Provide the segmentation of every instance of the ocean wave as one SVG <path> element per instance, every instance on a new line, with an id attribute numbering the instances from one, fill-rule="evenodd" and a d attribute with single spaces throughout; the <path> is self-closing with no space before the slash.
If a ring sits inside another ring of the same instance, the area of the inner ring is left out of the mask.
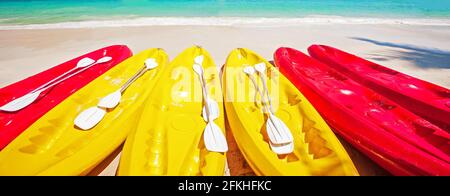
<path id="1" fill-rule="evenodd" d="M 34 29 L 60 29 L 83 28 L 116 27 L 158 26 L 242 26 L 273 27 L 292 26 L 304 24 L 391 24 L 416 25 L 450 26 L 450 19 L 431 19 L 409 18 L 399 19 L 377 18 L 355 18 L 335 16 L 319 16 L 313 16 L 298 18 L 263 18 L 241 17 L 155 17 L 133 18 L 106 20 L 96 20 L 73 22 L 68 22 L 44 24 L 10 25 L 0 24 L 0 30 Z"/>

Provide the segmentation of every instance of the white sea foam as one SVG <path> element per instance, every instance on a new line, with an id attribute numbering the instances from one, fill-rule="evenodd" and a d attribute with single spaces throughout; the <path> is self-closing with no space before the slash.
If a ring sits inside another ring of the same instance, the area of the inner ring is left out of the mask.
<path id="1" fill-rule="evenodd" d="M 95 20 L 75 22 L 68 22 L 44 24 L 14 25 L 0 25 L 0 30 L 31 29 L 61 29 L 84 28 L 113 27 L 125 27 L 148 26 L 176 26 L 180 25 L 209 26 L 250 26 L 267 27 L 294 26 L 304 24 L 391 24 L 416 25 L 450 26 L 450 19 L 445 18 L 441 19 L 400 18 L 355 18 L 335 16 L 307 16 L 309 17 L 295 18 L 263 18 L 241 17 L 156 17 L 134 18 L 107 20 Z"/>

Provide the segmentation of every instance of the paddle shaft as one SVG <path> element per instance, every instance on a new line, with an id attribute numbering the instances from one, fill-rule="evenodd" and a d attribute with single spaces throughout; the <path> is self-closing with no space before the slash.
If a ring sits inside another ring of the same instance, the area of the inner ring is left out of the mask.
<path id="1" fill-rule="evenodd" d="M 208 121 L 207 125 L 205 126 L 210 126 L 210 129 L 213 130 L 215 128 L 211 125 L 215 122 L 210 119 L 210 112 L 208 102 L 208 93 L 206 87 L 206 80 L 204 79 L 203 70 L 202 68 L 200 73 L 195 72 L 199 75 L 200 82 L 202 87 L 202 91 L 203 97 L 205 101 L 205 109 Z M 216 137 L 214 134 L 214 131 L 211 131 L 212 134 L 213 136 L 214 141 Z"/>
<path id="2" fill-rule="evenodd" d="M 132 77 L 120 88 L 120 92 L 123 93 L 136 79 L 137 81 L 137 78 L 141 77 L 147 70 L 145 64 L 138 72 L 133 75 L 133 77 Z"/>
<path id="3" fill-rule="evenodd" d="M 56 81 L 62 77 L 73 71 L 77 69 L 77 67 L 75 67 L 73 68 L 59 76 L 40 86 L 32 91 L 30 92 L 35 92 L 48 85 L 55 81 Z"/>
<path id="4" fill-rule="evenodd" d="M 260 73 L 259 75 L 260 77 L 263 82 L 264 92 L 262 96 L 267 96 L 267 99 L 269 104 L 269 108 L 272 113 L 273 113 L 273 108 L 270 96 L 269 95 L 267 84 L 266 78 L 266 74 L 263 72 L 258 72 Z"/>
<path id="5" fill-rule="evenodd" d="M 203 68 L 201 72 L 202 73 L 197 73 L 199 76 L 200 82 L 202 87 L 203 97 L 205 101 L 205 108 L 207 109 L 205 109 L 208 121 L 209 123 L 211 119 L 210 118 L 210 112 L 208 102 L 208 93 L 206 87 L 206 82 L 203 75 Z"/>
<path id="6" fill-rule="evenodd" d="M 57 80 L 63 76 L 64 76 L 69 73 L 73 71 L 74 70 L 78 69 L 77 67 L 73 68 L 60 76 L 52 80 L 30 92 L 31 93 L 38 92 L 36 91 L 41 91 L 41 92 L 54 86 L 57 85 L 62 82 L 81 72 L 82 72 L 91 67 L 99 63 L 96 62 L 79 70 L 65 77 L 64 77 L 58 81 L 55 80 Z M 55 81 L 57 82 L 54 82 Z"/>
<path id="7" fill-rule="evenodd" d="M 148 70 L 144 65 L 140 70 L 131 77 L 120 89 L 120 93 L 122 93 L 138 78 Z M 96 111 L 92 113 L 84 119 L 89 119 L 97 115 L 95 112 L 102 111 L 106 111 L 106 109 L 102 107 L 94 107 L 98 111 Z M 78 125 L 75 121 L 75 124 L 79 127 L 86 127 Z M 90 128 L 82 128 L 85 130 L 92 128 L 93 127 L 88 127 Z M 90 123 L 95 126 L 98 122 L 94 123 Z M 83 112 L 79 114 L 79 116 L 85 113 L 83 113 Z M 102 116 L 99 120 L 101 120 Z M 90 109 L 85 110 L 86 111 Z M 78 120 L 78 117 L 77 118 Z"/>
<path id="8" fill-rule="evenodd" d="M 254 75 L 248 74 L 254 85 L 257 91 L 260 95 L 261 96 L 264 109 L 269 113 L 269 119 L 272 123 L 273 124 L 275 125 L 275 123 L 272 118 L 273 114 L 269 107 L 267 105 L 265 101 L 264 100 L 264 95 L 261 91 L 257 83 L 255 78 L 252 76 Z M 278 130 L 276 126 L 275 127 L 276 131 L 281 135 L 281 131 Z"/>
<path id="9" fill-rule="evenodd" d="M 271 115 L 273 115 L 272 111 L 269 109 L 267 105 L 265 100 L 264 99 L 264 95 L 262 91 L 261 93 L 261 90 L 258 85 L 256 81 L 256 80 L 253 75 L 249 75 L 249 77 L 254 85 L 258 93 L 261 97 L 264 109 L 265 110 Z"/>

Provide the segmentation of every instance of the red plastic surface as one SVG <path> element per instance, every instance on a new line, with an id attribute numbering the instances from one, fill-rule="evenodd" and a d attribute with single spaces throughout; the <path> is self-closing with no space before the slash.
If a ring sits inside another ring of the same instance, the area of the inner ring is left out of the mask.
<path id="1" fill-rule="evenodd" d="M 330 66 L 362 84 L 374 90 L 399 104 L 420 116 L 439 126 L 450 133 L 450 90 L 396 71 L 375 63 L 366 60 L 356 56 L 328 46 L 320 45 L 313 45 L 308 48 L 309 55 L 314 58 Z"/>
<path id="2" fill-rule="evenodd" d="M 281 71 L 308 99 L 333 129 L 345 139 L 380 165 L 395 175 L 450 175 L 450 134 L 370 89 L 360 84 L 322 63 L 296 50 L 288 48 L 279 48 L 274 55 L 274 61 Z"/>
<path id="3" fill-rule="evenodd" d="M 28 93 L 32 90 L 75 67 L 78 61 L 84 57 L 88 57 L 96 60 L 104 56 L 109 56 L 113 59 L 106 63 L 98 64 L 70 78 L 42 93 L 36 101 L 30 105 L 16 112 L 8 112 L 0 111 L 0 150 L 2 149 L 21 133 L 34 122 L 66 98 L 108 70 L 132 55 L 131 51 L 127 46 L 121 45 L 115 45 L 100 49 L 76 58 L 56 66 L 37 74 L 12 84 L 0 89 L 0 106 L 9 102 Z"/>

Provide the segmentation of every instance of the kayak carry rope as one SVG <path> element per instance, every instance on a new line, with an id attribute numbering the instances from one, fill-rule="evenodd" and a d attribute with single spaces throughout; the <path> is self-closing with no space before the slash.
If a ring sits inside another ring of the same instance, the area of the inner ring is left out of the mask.
<path id="1" fill-rule="evenodd" d="M 0 111 L 14 112 L 22 109 L 26 107 L 35 101 L 39 96 L 42 92 L 56 85 L 77 74 L 97 64 L 109 62 L 113 58 L 106 56 L 95 61 L 90 58 L 86 57 L 80 60 L 75 67 L 67 71 L 61 75 L 42 85 L 30 92 L 16 99 L 15 99 L 0 107 Z M 69 73 L 79 68 L 83 68 L 74 73 L 70 74 L 69 76 L 63 77 Z M 58 81 L 56 80 L 61 79 Z M 55 82 L 52 84 L 50 83 Z"/>
<path id="2" fill-rule="evenodd" d="M 202 115 L 207 124 L 204 131 L 203 137 L 206 149 L 213 152 L 224 152 L 228 151 L 228 147 L 226 139 L 222 131 L 219 126 L 214 123 L 214 120 L 219 117 L 219 110 L 217 102 L 212 99 L 209 99 L 208 94 L 206 87 L 206 82 L 204 78 L 202 65 L 203 61 L 203 54 L 194 58 L 194 63 L 193 68 L 195 72 L 199 77 L 200 82 L 202 87 L 203 97 L 205 104 L 203 108 L 203 113 Z"/>
<path id="3" fill-rule="evenodd" d="M 266 130 L 269 137 L 269 143 L 272 150 L 274 152 L 277 154 L 288 154 L 293 152 L 293 137 L 289 129 L 283 121 L 274 115 L 269 107 L 264 100 L 264 93 L 260 89 L 253 75 L 256 69 L 251 66 L 246 66 L 243 71 L 248 75 L 262 99 L 261 101 L 265 110 L 269 113 L 269 117 L 266 122 Z M 264 85 L 264 91 L 267 92 L 267 96 L 269 97 L 267 87 L 268 86 Z M 263 83 L 266 82 L 264 77 L 263 79 Z M 260 66 L 258 69 L 263 70 Z M 259 66 L 258 63 L 255 67 Z M 268 98 L 268 99 L 270 103 L 270 98 Z M 263 77 L 265 74 L 260 76 Z M 265 66 L 264 68 L 265 71 Z"/>
<path id="4" fill-rule="evenodd" d="M 129 79 L 126 83 L 122 85 L 120 89 L 114 92 L 109 94 L 100 100 L 97 105 L 87 109 L 82 112 L 75 118 L 74 123 L 76 126 L 84 130 L 88 130 L 92 128 L 101 121 L 106 113 L 106 109 L 111 109 L 117 106 L 121 100 L 122 94 L 136 79 L 140 77 L 149 70 L 156 68 L 158 64 L 154 58 L 148 58 L 145 62 L 143 67 Z"/>

